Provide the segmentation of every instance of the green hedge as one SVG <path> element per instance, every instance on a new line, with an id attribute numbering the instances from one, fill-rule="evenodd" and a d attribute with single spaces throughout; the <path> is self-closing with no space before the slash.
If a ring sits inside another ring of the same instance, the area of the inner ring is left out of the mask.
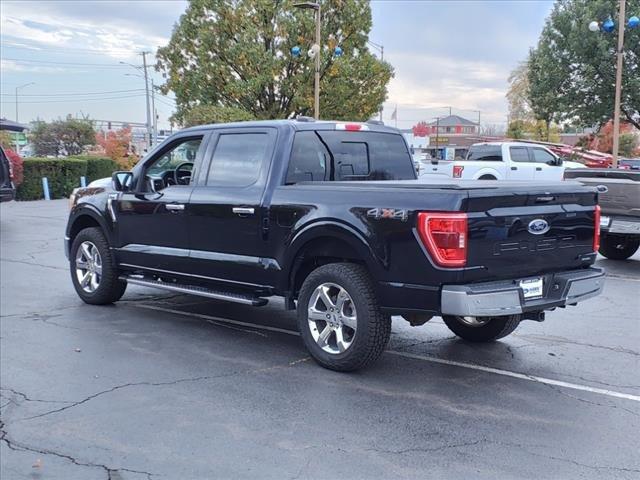
<path id="1" fill-rule="evenodd" d="M 23 170 L 24 176 L 23 182 L 17 189 L 16 200 L 37 200 L 45 198 L 42 186 L 42 178 L 47 176 L 49 187 L 51 199 L 64 198 L 69 196 L 73 189 L 80 186 L 80 177 L 85 176 L 88 183 L 94 180 L 111 176 L 112 172 L 118 170 L 117 165 L 111 158 L 86 156 L 59 159 L 39 158 L 25 158 Z"/>
<path id="2" fill-rule="evenodd" d="M 78 159 L 85 160 L 87 163 L 86 178 L 88 183 L 101 178 L 111 177 L 113 172 L 119 169 L 115 161 L 107 157 L 85 156 L 76 156 L 72 159 Z"/>
<path id="3" fill-rule="evenodd" d="M 68 197 L 74 188 L 78 187 L 80 183 L 80 177 L 86 175 L 87 167 L 87 160 L 70 159 L 25 158 L 23 164 L 24 179 L 22 184 L 17 189 L 16 198 L 19 200 L 34 200 L 43 199 L 44 195 L 42 185 L 42 178 L 47 176 L 50 194 L 52 199 Z"/>

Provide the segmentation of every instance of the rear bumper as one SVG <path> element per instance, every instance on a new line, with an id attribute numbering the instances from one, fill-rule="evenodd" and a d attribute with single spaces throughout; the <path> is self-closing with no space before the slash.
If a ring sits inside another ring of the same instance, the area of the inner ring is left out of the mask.
<path id="1" fill-rule="evenodd" d="M 614 216 L 602 215 L 601 220 L 601 230 L 602 234 L 612 234 L 626 236 L 640 236 L 640 218 L 624 216 Z"/>
<path id="2" fill-rule="evenodd" d="M 542 311 L 573 304 L 598 295 L 603 291 L 605 271 L 601 268 L 591 267 L 591 268 L 544 275 L 543 297 L 525 300 L 519 284 L 520 279 L 463 285 L 444 285 L 441 294 L 441 314 L 446 315 L 469 316 L 494 316 L 520 314 L 528 312 Z"/>
<path id="3" fill-rule="evenodd" d="M 15 189 L 13 188 L 8 187 L 8 188 L 4 187 L 0 188 L 0 202 L 2 202 L 11 201 L 15 199 Z"/>

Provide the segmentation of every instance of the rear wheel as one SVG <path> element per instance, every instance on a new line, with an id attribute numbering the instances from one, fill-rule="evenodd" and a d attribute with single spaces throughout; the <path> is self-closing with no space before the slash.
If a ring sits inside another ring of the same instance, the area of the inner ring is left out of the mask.
<path id="1" fill-rule="evenodd" d="M 298 300 L 298 324 L 301 336 L 306 347 L 314 359 L 323 367 L 338 371 L 351 371 L 366 367 L 375 361 L 381 355 L 389 340 L 391 327 L 391 317 L 381 314 L 370 278 L 364 268 L 356 264 L 338 263 L 325 265 L 313 271 L 303 283 Z"/>
<path id="2" fill-rule="evenodd" d="M 120 299 L 125 292 L 127 284 L 118 278 L 119 274 L 113 256 L 106 239 L 101 229 L 93 227 L 80 231 L 73 242 L 70 253 L 70 270 L 73 284 L 77 293 L 85 303 L 101 305 L 112 303 Z"/>
<path id="3" fill-rule="evenodd" d="M 491 175 L 481 175 L 483 176 L 479 177 L 479 180 L 497 180 L 496 177 L 495 177 Z"/>
<path id="4" fill-rule="evenodd" d="M 458 336 L 465 340 L 473 342 L 490 342 L 504 337 L 510 334 L 516 329 L 520 322 L 521 318 L 518 314 L 509 316 L 487 317 L 459 316 L 443 316 L 443 320 L 449 329 Z"/>
<path id="5" fill-rule="evenodd" d="M 624 260 L 629 258 L 637 251 L 640 246 L 640 239 L 629 237 L 613 235 L 603 235 L 601 238 L 601 242 L 599 250 L 599 253 L 610 259 L 617 260 Z"/>

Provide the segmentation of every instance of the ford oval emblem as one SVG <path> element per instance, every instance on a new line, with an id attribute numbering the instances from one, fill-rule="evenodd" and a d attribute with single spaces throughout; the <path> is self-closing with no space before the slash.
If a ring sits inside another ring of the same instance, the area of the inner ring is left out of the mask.
<path id="1" fill-rule="evenodd" d="M 533 219 L 528 225 L 528 229 L 529 233 L 536 235 L 541 235 L 546 233 L 551 229 L 547 221 L 543 219 Z"/>

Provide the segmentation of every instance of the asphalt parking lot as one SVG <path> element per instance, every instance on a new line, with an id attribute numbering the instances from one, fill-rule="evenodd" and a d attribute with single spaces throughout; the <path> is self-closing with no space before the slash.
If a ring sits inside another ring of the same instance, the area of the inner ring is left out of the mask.
<path id="1" fill-rule="evenodd" d="M 289 479 L 452 478 L 625 479 L 640 478 L 638 439 L 640 421 L 640 254 L 625 262 L 599 261 L 609 272 L 604 295 L 573 308 L 552 312 L 544 323 L 524 322 L 513 335 L 493 344 L 473 345 L 456 339 L 438 318 L 417 329 L 395 318 L 389 350 L 373 368 L 349 375 L 324 370 L 310 360 L 297 335 L 293 312 L 285 312 L 278 300 L 258 309 L 130 286 L 122 302 L 110 307 L 85 306 L 73 291 L 62 246 L 67 210 L 66 201 L 6 203 L 0 207 L 1 244 L 0 405 L 1 420 L 0 475 L 3 479 L 179 479 L 246 478 Z"/>

